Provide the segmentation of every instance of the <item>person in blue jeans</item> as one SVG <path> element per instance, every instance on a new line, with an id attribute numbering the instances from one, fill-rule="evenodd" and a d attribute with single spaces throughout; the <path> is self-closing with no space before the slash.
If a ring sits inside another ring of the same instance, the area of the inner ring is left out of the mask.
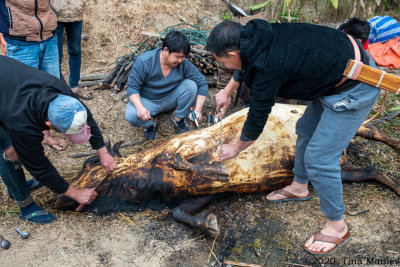
<path id="1" fill-rule="evenodd" d="M 358 40 L 338 30 L 311 24 L 271 24 L 263 20 L 251 20 L 245 26 L 232 22 L 222 22 L 213 29 L 208 39 L 206 47 L 218 61 L 224 63 L 227 68 L 242 70 L 242 78 L 252 89 L 249 112 L 242 129 L 240 139 L 233 144 L 222 144 L 219 153 L 219 159 L 223 161 L 236 157 L 239 153 L 254 143 L 263 130 L 277 97 L 310 101 L 303 116 L 296 124 L 297 140 L 293 182 L 284 188 L 270 193 L 266 198 L 269 202 L 301 201 L 310 199 L 308 184 L 309 180 L 319 196 L 321 210 L 326 217 L 325 225 L 305 242 L 304 248 L 309 253 L 323 255 L 333 253 L 336 249 L 350 240 L 351 235 L 343 218 L 344 211 L 340 161 L 342 153 L 368 115 L 379 95 L 379 89 L 357 81 L 343 79 L 343 73 L 350 59 L 358 58 L 365 64 L 374 66 L 373 62 Z M 229 105 L 232 92 L 225 90 L 216 97 L 217 111 L 221 108 L 225 111 Z"/>
<path id="2" fill-rule="evenodd" d="M 64 29 L 65 29 L 68 51 L 69 75 L 69 83 L 71 90 L 81 98 L 87 100 L 92 99 L 93 95 L 85 88 L 81 88 L 78 84 L 80 79 L 81 61 L 81 38 L 82 32 L 83 16 L 85 5 L 85 0 L 68 1 L 60 0 L 51 0 L 51 4 L 58 13 L 58 22 L 56 32 L 58 43 L 60 65 L 63 58 L 63 41 Z"/>
<path id="3" fill-rule="evenodd" d="M 51 6 L 48 0 L 39 0 L 34 2 L 30 1 L 0 1 L 0 31 L 3 36 L 2 43 L 6 43 L 6 52 L 8 56 L 30 66 L 48 73 L 60 79 L 60 67 L 58 53 L 58 43 L 54 32 L 57 26 L 57 14 Z M 67 144 L 65 140 L 54 137 L 50 134 L 50 131 L 44 131 L 43 143 L 58 151 L 65 149 Z M 22 4 L 25 8 L 20 8 Z"/>
<path id="4" fill-rule="evenodd" d="M 144 135 L 147 140 L 155 140 L 157 132 L 157 127 L 152 118 L 159 113 L 176 109 L 170 118 L 177 129 L 178 134 L 190 131 L 189 125 L 187 124 L 186 119 L 190 112 L 190 108 L 193 107 L 200 123 L 202 120 L 201 112 L 208 92 L 208 85 L 206 79 L 186 57 L 190 52 L 190 44 L 186 36 L 182 33 L 178 31 L 171 31 L 165 37 L 161 48 L 155 49 L 147 52 L 136 58 L 128 78 L 127 87 L 127 93 L 129 100 L 125 113 L 126 120 L 133 126 L 145 128 Z"/>

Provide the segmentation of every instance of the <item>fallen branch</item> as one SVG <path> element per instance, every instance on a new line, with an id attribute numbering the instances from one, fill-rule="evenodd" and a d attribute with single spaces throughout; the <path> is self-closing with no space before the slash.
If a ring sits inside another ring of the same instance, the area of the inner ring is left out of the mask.
<path id="1" fill-rule="evenodd" d="M 312 267 L 309 265 L 305 265 L 293 263 L 287 262 L 283 262 L 284 264 L 289 265 L 297 266 L 304 267 Z"/>
<path id="2" fill-rule="evenodd" d="M 364 122 L 363 125 L 366 125 L 372 121 L 379 115 L 381 114 L 385 106 L 385 101 L 388 95 L 388 92 L 385 92 L 385 94 L 382 99 L 380 108 L 378 112 L 372 117 Z"/>
<path id="3" fill-rule="evenodd" d="M 261 265 L 255 264 L 251 264 L 240 262 L 238 262 L 227 260 L 224 261 L 225 264 L 229 264 L 238 266 L 251 267 L 262 267 Z"/>
<path id="4" fill-rule="evenodd" d="M 211 249 L 212 252 L 214 249 L 215 244 L 217 237 L 216 235 L 214 238 L 214 239 Z M 211 256 L 212 255 L 210 251 L 210 253 L 207 261 L 207 263 L 209 263 Z"/>
<path id="5" fill-rule="evenodd" d="M 196 237 L 189 240 L 184 241 L 179 244 L 182 245 L 189 242 L 193 241 L 200 238 L 205 237 L 205 235 L 201 235 L 201 236 Z"/>
<path id="6" fill-rule="evenodd" d="M 208 244 L 206 240 L 205 241 L 205 242 L 207 246 L 211 253 L 214 257 L 218 263 L 220 266 L 221 264 L 221 263 L 218 259 L 215 254 L 212 250 Z M 260 265 L 259 267 L 261 267 Z"/>
<path id="7" fill-rule="evenodd" d="M 386 120 L 391 120 L 395 118 L 400 115 L 400 111 L 396 111 L 389 114 L 389 115 L 380 119 L 372 121 L 370 123 L 369 122 L 367 126 L 376 125 L 385 121 Z"/>
<path id="8" fill-rule="evenodd" d="M 136 226 L 138 225 L 132 221 L 120 212 L 118 214 L 121 216 L 133 225 Z"/>

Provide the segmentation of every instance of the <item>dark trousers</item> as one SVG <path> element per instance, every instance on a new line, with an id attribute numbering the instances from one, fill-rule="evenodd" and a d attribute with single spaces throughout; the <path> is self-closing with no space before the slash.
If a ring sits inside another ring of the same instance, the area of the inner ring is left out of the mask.
<path id="1" fill-rule="evenodd" d="M 57 27 L 56 32 L 58 43 L 60 65 L 63 57 L 63 34 L 65 28 L 66 34 L 69 59 L 69 69 L 70 73 L 69 80 L 69 84 L 71 88 L 77 87 L 80 79 L 81 59 L 81 43 L 82 25 L 82 21 L 78 21 L 74 22 L 59 22 Z"/>

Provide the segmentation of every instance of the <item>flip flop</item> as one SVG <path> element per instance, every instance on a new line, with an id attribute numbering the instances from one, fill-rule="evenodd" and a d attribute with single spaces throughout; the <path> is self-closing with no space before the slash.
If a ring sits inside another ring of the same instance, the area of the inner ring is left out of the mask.
<path id="1" fill-rule="evenodd" d="M 42 141 L 42 144 L 45 145 L 49 146 L 51 148 L 56 151 L 62 151 L 66 149 L 67 145 L 66 141 L 64 146 L 63 144 L 62 146 L 61 141 L 61 139 L 56 137 L 52 137 L 55 138 L 56 138 L 57 141 L 54 143 L 50 143 L 46 141 Z M 57 149 L 57 148 L 53 146 L 57 146 L 61 148 L 62 149 Z"/>
<path id="2" fill-rule="evenodd" d="M 328 243 L 335 244 L 335 247 L 325 252 L 312 251 L 304 247 L 305 250 L 310 253 L 316 255 L 327 255 L 331 254 L 337 250 L 337 249 L 345 244 L 351 239 L 351 235 L 349 231 L 345 234 L 345 236 L 341 238 L 340 237 L 330 236 L 324 234 L 320 231 L 315 234 L 314 235 L 313 242 L 318 241 Z"/>
<path id="3" fill-rule="evenodd" d="M 278 189 L 280 190 L 274 191 L 274 194 L 279 194 L 284 196 L 287 197 L 282 199 L 276 200 L 269 200 L 267 199 L 268 202 L 276 203 L 292 201 L 306 201 L 310 199 L 311 199 L 311 195 L 309 195 L 306 197 L 300 197 L 293 194 L 283 189 Z"/>

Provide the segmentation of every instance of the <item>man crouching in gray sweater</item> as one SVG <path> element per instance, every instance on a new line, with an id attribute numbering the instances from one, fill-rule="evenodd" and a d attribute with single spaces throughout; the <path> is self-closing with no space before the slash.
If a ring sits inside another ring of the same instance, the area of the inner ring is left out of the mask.
<path id="1" fill-rule="evenodd" d="M 179 134 L 190 131 L 190 129 L 185 119 L 190 114 L 190 107 L 194 106 L 194 110 L 200 123 L 202 120 L 201 112 L 208 92 L 208 85 L 206 79 L 186 57 L 190 52 L 190 43 L 184 34 L 178 31 L 171 31 L 166 36 L 163 42 L 162 48 L 149 51 L 136 58 L 127 82 L 127 93 L 129 100 L 125 113 L 126 120 L 133 126 L 142 127 L 145 129 L 144 133 L 146 140 L 155 140 L 157 132 L 157 127 L 155 123 L 151 118 L 159 113 L 167 111 L 175 110 L 171 118 Z"/>

